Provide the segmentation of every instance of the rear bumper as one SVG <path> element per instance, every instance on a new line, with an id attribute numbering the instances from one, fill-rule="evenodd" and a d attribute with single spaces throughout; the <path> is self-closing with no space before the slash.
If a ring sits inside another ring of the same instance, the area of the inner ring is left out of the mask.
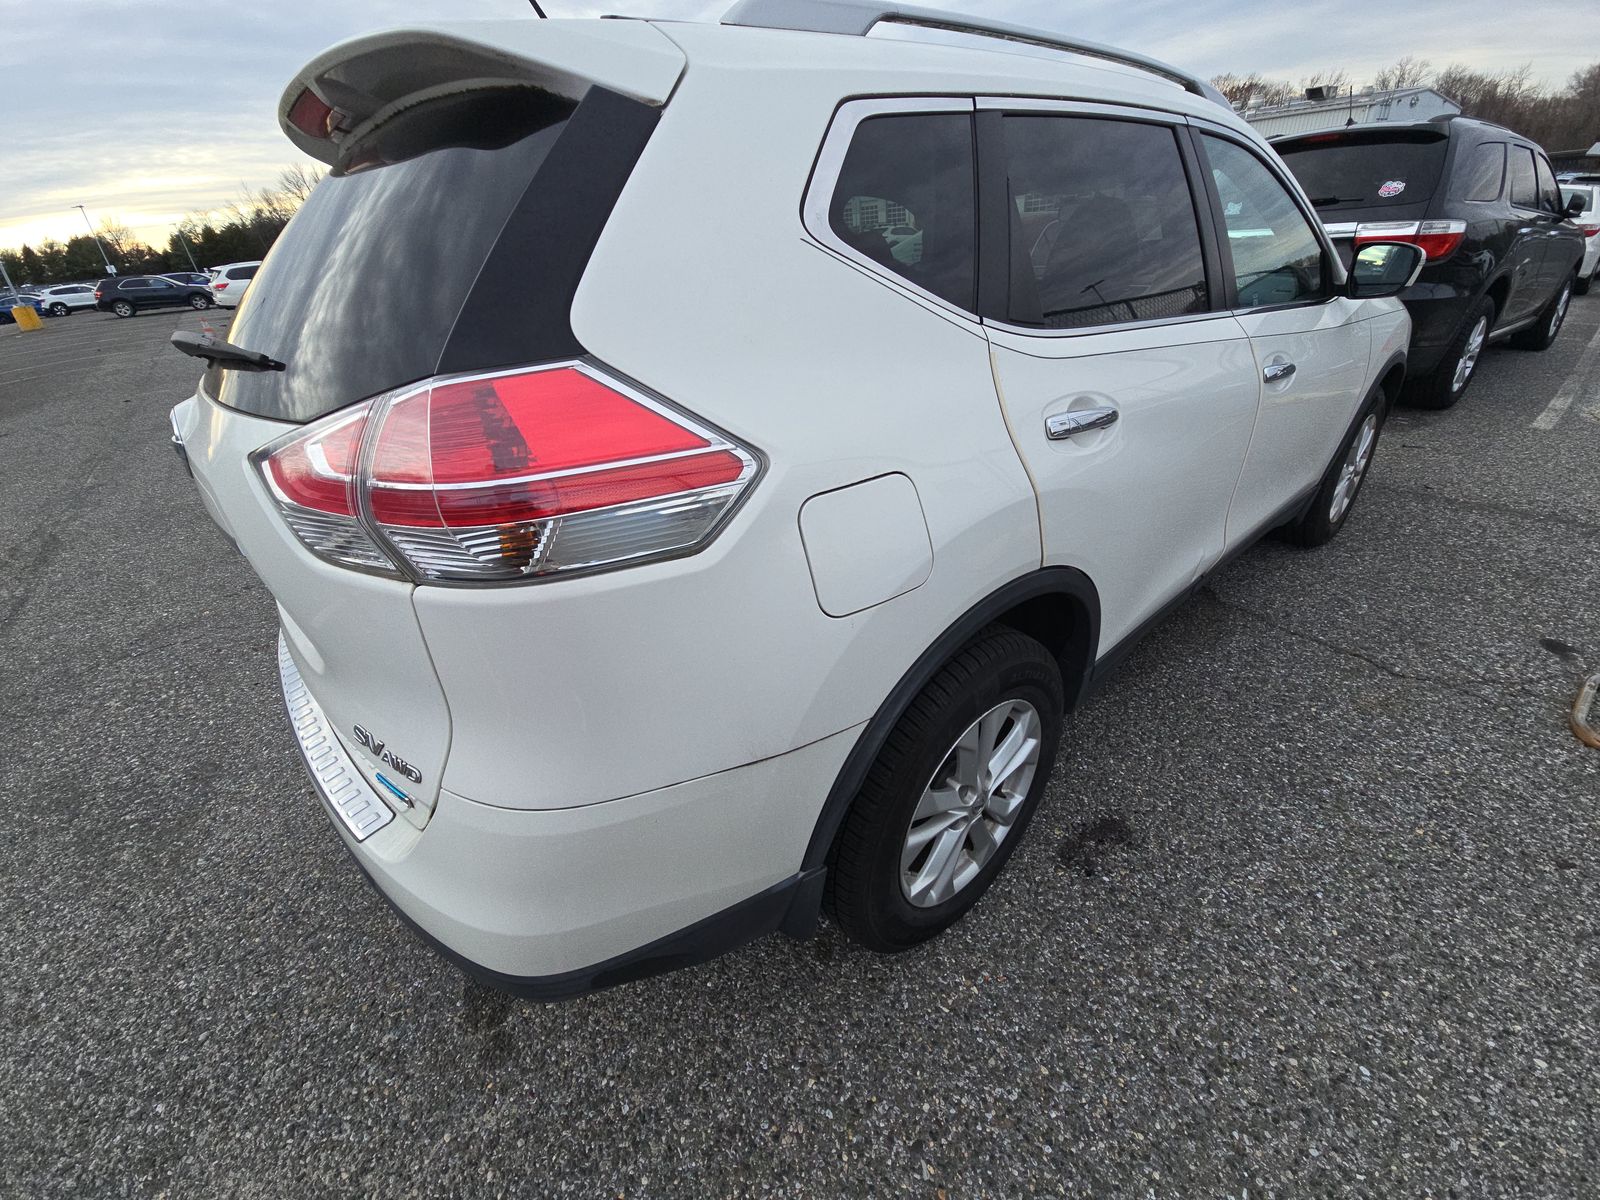
<path id="1" fill-rule="evenodd" d="M 443 791 L 425 829 L 401 819 L 365 780 L 303 686 L 289 654 L 279 651 L 291 723 L 314 784 L 347 847 L 375 887 L 430 944 L 486 983 L 530 998 L 556 1000 L 704 960 L 783 925 L 791 913 L 814 912 L 821 871 L 801 872 L 801 861 L 824 799 L 860 729 L 853 728 L 772 759 L 626 798 L 567 809 L 515 810 L 488 806 Z"/>

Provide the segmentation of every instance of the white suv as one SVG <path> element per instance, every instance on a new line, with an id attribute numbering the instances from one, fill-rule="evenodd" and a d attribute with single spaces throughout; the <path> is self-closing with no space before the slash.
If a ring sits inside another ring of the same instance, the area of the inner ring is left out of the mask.
<path id="1" fill-rule="evenodd" d="M 261 260 L 227 264 L 214 269 L 210 274 L 210 285 L 216 305 L 223 307 L 237 307 L 261 265 Z"/>
<path id="2" fill-rule="evenodd" d="M 1038 33 L 887 6 L 745 0 L 720 24 L 528 19 L 389 33 L 348 42 L 313 61 L 286 91 L 280 116 L 295 145 L 334 167 L 272 250 L 223 343 L 180 331 L 173 342 L 212 365 L 172 420 L 203 499 L 280 604 L 279 666 L 294 732 L 335 827 L 369 878 L 434 943 L 497 985 L 554 998 L 700 960 L 765 931 L 810 932 L 825 907 L 850 936 L 886 952 L 926 940 L 975 903 L 1017 846 L 1049 776 L 1064 712 L 1210 570 L 1272 529 L 1305 546 L 1327 541 L 1347 518 L 1403 372 L 1409 320 L 1392 297 L 1422 265 L 1414 246 L 1366 246 L 1350 278 L 1276 155 L 1209 88 L 1166 65 Z M 863 36 L 885 20 L 943 26 L 942 41 Z"/>

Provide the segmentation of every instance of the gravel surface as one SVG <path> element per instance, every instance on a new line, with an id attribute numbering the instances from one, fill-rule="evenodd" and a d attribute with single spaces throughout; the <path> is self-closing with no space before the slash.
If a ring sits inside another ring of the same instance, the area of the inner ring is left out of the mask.
<path id="1" fill-rule="evenodd" d="M 167 442 L 167 411 L 197 373 L 164 342 L 201 315 L 75 316 L 0 337 L 0 791 L 12 801 L 1 849 L 0 1195 L 8 1197 L 655 1196 L 1579 1197 L 1600 1195 L 1600 760 L 1567 732 L 1564 714 L 1585 675 L 1600 668 L 1600 412 L 1600 376 L 1572 379 L 1578 398 L 1553 430 L 1532 427 L 1600 331 L 1600 297 L 1588 297 L 1550 353 L 1491 352 L 1456 412 L 1400 412 L 1387 428 L 1368 487 L 1342 537 L 1317 553 L 1263 544 L 1226 569 L 1147 640 L 1070 728 L 1044 808 L 1006 874 L 969 918 L 929 947 L 891 960 L 855 949 L 831 930 L 803 944 L 774 936 L 708 965 L 557 1006 L 531 1006 L 473 985 L 411 938 L 352 866 L 307 785 L 279 709 L 270 599 L 206 518 Z"/>

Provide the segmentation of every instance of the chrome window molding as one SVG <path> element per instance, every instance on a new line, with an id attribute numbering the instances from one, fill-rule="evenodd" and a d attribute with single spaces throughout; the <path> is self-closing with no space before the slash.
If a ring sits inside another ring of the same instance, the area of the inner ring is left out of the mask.
<path id="1" fill-rule="evenodd" d="M 835 113 L 819 152 L 803 199 L 801 216 L 803 227 L 817 244 L 910 296 L 973 325 L 980 323 L 977 314 L 930 292 L 849 246 L 833 231 L 829 217 L 834 192 L 857 127 L 868 118 L 885 115 L 919 115 L 939 113 L 975 113 L 975 101 L 969 97 L 931 96 L 903 96 L 859 99 L 843 102 Z"/>

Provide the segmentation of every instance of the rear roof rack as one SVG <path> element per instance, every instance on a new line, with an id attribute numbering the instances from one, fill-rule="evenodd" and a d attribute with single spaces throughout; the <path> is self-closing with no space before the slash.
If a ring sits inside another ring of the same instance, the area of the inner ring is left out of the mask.
<path id="1" fill-rule="evenodd" d="M 1148 71 L 1176 83 L 1188 91 L 1232 111 L 1231 103 L 1213 86 L 1198 77 L 1150 57 L 1040 29 L 910 5 L 878 2 L 874 0 L 738 0 L 721 19 L 725 25 L 864 36 L 879 24 L 892 23 L 989 37 L 1091 56 Z"/>

